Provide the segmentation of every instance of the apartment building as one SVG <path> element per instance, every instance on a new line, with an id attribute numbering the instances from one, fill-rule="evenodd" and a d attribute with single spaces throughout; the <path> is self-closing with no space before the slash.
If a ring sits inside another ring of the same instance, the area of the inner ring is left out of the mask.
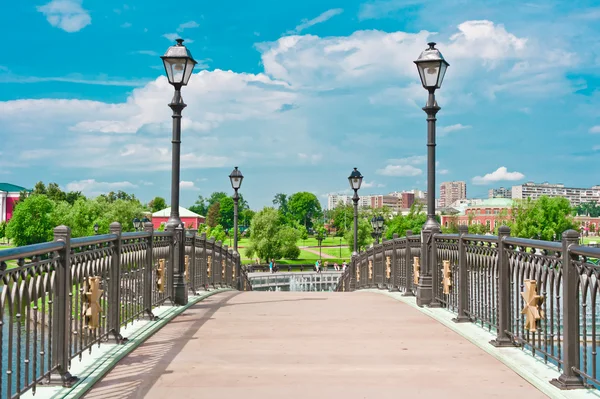
<path id="1" fill-rule="evenodd" d="M 466 188 L 466 182 L 462 181 L 453 181 L 449 182 L 445 182 L 441 183 L 440 188 L 440 192 L 439 207 L 446 207 L 458 200 L 462 199 L 466 199 L 467 195 Z"/>
<path id="2" fill-rule="evenodd" d="M 583 203 L 590 202 L 600 202 L 600 186 L 594 186 L 590 188 L 581 188 L 565 187 L 562 183 L 552 184 L 547 182 L 541 183 L 528 182 L 520 185 L 513 186 L 511 192 L 512 199 L 518 200 L 521 199 L 531 198 L 535 200 L 542 196 L 555 197 L 563 197 L 568 199 L 572 206 L 577 206 Z"/>
<path id="3" fill-rule="evenodd" d="M 501 188 L 496 188 L 488 190 L 488 196 L 490 199 L 495 198 L 500 198 L 511 199 L 512 197 L 512 190 L 513 189 L 509 188 L 499 187 Z"/>

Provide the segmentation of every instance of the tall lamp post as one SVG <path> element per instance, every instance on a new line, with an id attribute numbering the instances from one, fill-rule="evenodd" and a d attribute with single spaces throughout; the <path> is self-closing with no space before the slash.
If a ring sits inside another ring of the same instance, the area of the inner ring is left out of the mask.
<path id="1" fill-rule="evenodd" d="M 376 244 L 379 244 L 379 240 L 382 235 L 383 232 L 384 220 L 383 216 L 379 215 L 380 216 L 373 216 L 371 220 L 371 224 L 373 229 L 372 234 L 372 236 L 375 240 Z"/>
<path id="2" fill-rule="evenodd" d="M 431 241 L 434 234 L 440 231 L 440 226 L 435 217 L 435 158 L 436 136 L 436 115 L 440 108 L 435 99 L 435 90 L 440 88 L 449 64 L 445 60 L 439 50 L 435 48 L 436 43 L 430 42 L 427 49 L 423 51 L 415 62 L 417 67 L 422 85 L 429 93 L 427 103 L 423 109 L 427 115 L 427 163 L 428 167 L 427 178 L 427 219 L 422 230 L 422 240 L 421 263 L 423 267 L 419 279 L 417 290 L 417 304 L 421 306 L 430 304 L 433 298 L 432 279 L 433 265 L 430 264 L 432 260 L 431 253 Z"/>
<path id="3" fill-rule="evenodd" d="M 185 257 L 184 234 L 182 222 L 179 213 L 180 157 L 181 135 L 181 125 L 182 111 L 186 106 L 181 95 L 181 87 L 187 85 L 197 62 L 193 58 L 190 52 L 183 44 L 183 39 L 176 39 L 176 45 L 169 47 L 162 59 L 169 83 L 174 87 L 174 95 L 169 107 L 173 110 L 172 141 L 172 167 L 171 190 L 171 210 L 169 219 L 166 224 L 166 229 L 175 233 L 174 270 L 174 283 L 175 303 L 184 306 L 187 302 L 187 289 L 184 276 L 185 272 L 184 261 Z"/>
<path id="4" fill-rule="evenodd" d="M 358 254 L 358 202 L 359 200 L 358 191 L 360 188 L 362 183 L 363 177 L 359 171 L 355 167 L 348 178 L 350 185 L 354 192 L 353 198 L 354 214 L 354 222 L 353 231 L 354 235 L 353 252 L 353 256 Z"/>
<path id="5" fill-rule="evenodd" d="M 238 253 L 238 208 L 239 198 L 238 191 L 241 186 L 244 177 L 236 165 L 234 169 L 229 176 L 232 187 L 234 190 L 234 194 L 233 198 L 234 204 L 234 233 L 233 246 L 234 252 Z M 240 266 L 239 261 L 236 266 L 237 288 L 241 291 L 241 285 Z"/>

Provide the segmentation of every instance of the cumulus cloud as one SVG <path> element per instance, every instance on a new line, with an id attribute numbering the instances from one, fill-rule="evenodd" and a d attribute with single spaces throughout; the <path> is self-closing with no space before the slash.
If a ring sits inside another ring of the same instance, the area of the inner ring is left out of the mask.
<path id="1" fill-rule="evenodd" d="M 198 28 L 200 26 L 197 22 L 193 21 L 191 21 L 184 23 L 180 24 L 178 28 L 177 29 L 176 28 L 177 32 L 182 32 L 186 29 L 194 28 Z"/>
<path id="2" fill-rule="evenodd" d="M 361 187 L 364 188 L 381 188 L 385 187 L 385 184 L 375 182 L 375 181 L 368 182 L 364 180 Z"/>
<path id="3" fill-rule="evenodd" d="M 182 190 L 186 190 L 197 191 L 200 189 L 196 187 L 194 182 L 192 181 L 180 181 L 180 187 Z"/>
<path id="4" fill-rule="evenodd" d="M 499 167 L 496 171 L 489 173 L 483 176 L 476 176 L 472 179 L 472 183 L 476 185 L 484 185 L 501 181 L 515 181 L 523 179 L 525 175 L 519 172 L 508 172 L 507 168 L 503 166 L 504 167 Z"/>
<path id="5" fill-rule="evenodd" d="M 459 123 L 460 124 L 456 124 L 447 126 L 440 127 L 438 130 L 439 136 L 444 136 L 452 132 L 458 131 L 466 129 L 470 129 L 472 127 L 469 125 L 463 125 Z"/>
<path id="6" fill-rule="evenodd" d="M 52 1 L 42 6 L 38 6 L 37 10 L 43 14 L 51 25 L 70 33 L 79 31 L 91 23 L 91 18 L 88 12 L 82 8 L 82 0 L 52 0 Z"/>
<path id="7" fill-rule="evenodd" d="M 419 176 L 423 173 L 422 170 L 415 167 L 411 165 L 387 165 L 382 169 L 378 169 L 375 173 L 386 176 L 409 177 Z"/>
<path id="8" fill-rule="evenodd" d="M 139 186 L 128 181 L 114 182 L 99 182 L 94 179 L 85 179 L 87 180 L 72 181 L 65 186 L 68 191 L 79 191 L 88 196 L 96 196 L 113 191 L 124 190 L 136 188 Z"/>
<path id="9" fill-rule="evenodd" d="M 287 33 L 299 33 L 304 30 L 308 28 L 317 24 L 322 23 L 337 15 L 341 14 L 344 10 L 340 8 L 332 9 L 326 11 L 322 13 L 318 16 L 310 20 L 304 19 L 302 23 L 295 27 L 295 29 Z"/>
<path id="10" fill-rule="evenodd" d="M 600 125 L 596 125 L 596 126 L 591 127 L 589 130 L 590 133 L 595 134 L 600 133 Z"/>

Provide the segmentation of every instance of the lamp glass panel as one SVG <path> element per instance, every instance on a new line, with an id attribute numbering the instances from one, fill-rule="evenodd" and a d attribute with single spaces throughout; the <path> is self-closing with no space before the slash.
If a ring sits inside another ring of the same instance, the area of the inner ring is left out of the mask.
<path id="1" fill-rule="evenodd" d="M 424 88 L 430 88 L 437 87 L 438 79 L 440 68 L 441 61 L 430 61 L 428 62 L 422 62 L 418 64 L 419 71 Z"/>
<path id="2" fill-rule="evenodd" d="M 447 68 L 447 64 L 443 62 L 442 62 L 440 66 L 440 70 L 438 79 L 437 88 L 440 88 L 442 84 Z"/>
<path id="3" fill-rule="evenodd" d="M 186 58 L 165 58 L 164 61 L 165 67 L 170 84 L 183 84 L 184 77 L 184 73 L 186 68 Z"/>
<path id="4" fill-rule="evenodd" d="M 191 59 L 187 59 L 186 63 L 185 72 L 183 78 L 183 85 L 187 85 L 188 83 L 194 68 L 195 64 Z"/>

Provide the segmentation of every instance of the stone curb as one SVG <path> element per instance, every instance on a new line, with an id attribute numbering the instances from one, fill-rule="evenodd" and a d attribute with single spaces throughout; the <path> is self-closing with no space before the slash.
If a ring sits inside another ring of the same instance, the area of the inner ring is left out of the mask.
<path id="1" fill-rule="evenodd" d="M 383 294 L 410 306 L 444 325 L 504 364 L 540 391 L 552 399 L 581 399 L 585 398 L 594 399 L 600 398 L 600 393 L 597 389 L 561 390 L 548 383 L 551 378 L 557 378 L 560 374 L 556 369 L 523 352 L 520 348 L 496 348 L 488 343 L 496 336 L 471 323 L 458 324 L 451 321 L 453 314 L 444 309 L 420 307 L 416 304 L 416 297 L 404 297 L 399 293 L 371 289 L 356 291 Z"/>

